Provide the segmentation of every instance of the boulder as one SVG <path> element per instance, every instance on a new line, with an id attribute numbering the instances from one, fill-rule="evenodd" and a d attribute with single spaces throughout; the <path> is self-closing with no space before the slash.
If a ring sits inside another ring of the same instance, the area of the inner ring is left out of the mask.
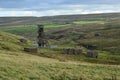
<path id="1" fill-rule="evenodd" d="M 28 42 L 27 41 L 27 40 L 23 38 L 22 38 L 18 40 L 21 42 L 24 43 Z"/>

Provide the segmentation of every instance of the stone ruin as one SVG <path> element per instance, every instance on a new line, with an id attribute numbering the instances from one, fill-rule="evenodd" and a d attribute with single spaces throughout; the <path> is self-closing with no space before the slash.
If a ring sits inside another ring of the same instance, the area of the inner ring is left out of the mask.
<path id="1" fill-rule="evenodd" d="M 38 25 L 38 46 L 40 47 L 44 47 L 44 26 L 42 25 Z"/>
<path id="2" fill-rule="evenodd" d="M 83 53 L 83 50 L 81 49 L 68 48 L 66 49 L 62 49 L 62 54 L 70 54 L 79 55 Z M 86 56 L 92 58 L 98 58 L 98 52 L 94 50 L 89 50 L 86 52 Z"/>
<path id="3" fill-rule="evenodd" d="M 38 25 L 38 35 L 37 40 L 38 38 L 38 45 L 39 47 L 43 47 L 48 46 L 48 42 L 45 38 L 44 27 L 44 25 Z"/>
<path id="4" fill-rule="evenodd" d="M 101 36 L 101 34 L 99 33 L 95 33 L 94 36 L 97 37 Z"/>
<path id="5" fill-rule="evenodd" d="M 38 33 L 37 42 L 38 46 L 31 48 L 24 48 L 25 53 L 26 52 L 33 53 L 37 53 L 38 51 L 37 47 L 38 48 L 39 47 L 43 47 L 48 46 L 48 42 L 45 38 L 44 30 L 44 26 L 42 25 L 38 25 Z M 23 39 L 18 40 L 21 42 L 25 42 L 25 40 Z"/>
<path id="6" fill-rule="evenodd" d="M 33 53 L 37 53 L 38 51 L 38 49 L 36 48 L 24 48 L 25 53 L 26 52 Z"/>
<path id="7" fill-rule="evenodd" d="M 88 52 L 87 50 L 87 57 L 96 58 L 98 58 L 98 52 L 93 50 L 89 50 Z"/>
<path id="8" fill-rule="evenodd" d="M 80 34 L 78 38 L 79 39 L 86 39 L 85 35 L 84 34 Z"/>
<path id="9" fill-rule="evenodd" d="M 81 43 L 77 45 L 80 45 L 90 50 L 96 50 L 97 48 L 97 46 L 88 44 Z"/>
<path id="10" fill-rule="evenodd" d="M 82 49 L 77 49 L 71 48 L 73 49 L 67 48 L 69 49 L 63 49 L 62 52 L 64 54 L 76 54 L 74 55 L 82 54 Z"/>

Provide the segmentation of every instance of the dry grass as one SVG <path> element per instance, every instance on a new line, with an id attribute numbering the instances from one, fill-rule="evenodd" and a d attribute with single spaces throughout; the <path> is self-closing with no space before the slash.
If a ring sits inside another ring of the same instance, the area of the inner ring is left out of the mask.
<path id="1" fill-rule="evenodd" d="M 1 50 L 3 51 L 0 51 L 0 79 L 5 80 L 34 80 L 32 79 L 37 80 L 71 80 L 75 78 L 78 79 L 82 77 L 83 78 L 86 80 L 103 80 L 105 78 L 110 78 L 113 76 L 111 75 L 116 75 L 118 80 L 120 79 L 120 66 L 116 65 L 112 66 L 113 65 L 105 65 L 95 64 L 80 62 L 69 61 L 67 62 L 62 62 L 56 59 L 53 59 L 41 57 L 33 55 L 22 53 L 13 52 L 5 51 Z"/>

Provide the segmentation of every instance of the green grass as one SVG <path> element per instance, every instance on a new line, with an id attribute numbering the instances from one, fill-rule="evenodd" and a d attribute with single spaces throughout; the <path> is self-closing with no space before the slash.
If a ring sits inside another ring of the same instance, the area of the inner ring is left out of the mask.
<path id="1" fill-rule="evenodd" d="M 104 23 L 104 21 L 77 21 L 72 23 L 77 24 L 87 24 L 100 23 Z"/>
<path id="2" fill-rule="evenodd" d="M 14 33 L 23 33 L 27 31 L 32 31 L 37 30 L 37 26 L 35 25 L 31 25 L 23 26 L 25 25 L 21 25 L 19 26 L 15 26 L 3 27 L 0 28 L 1 30 L 7 32 L 16 34 Z"/>
<path id="3" fill-rule="evenodd" d="M 30 46 L 29 45 L 31 42 L 30 41 L 26 39 L 27 41 L 26 43 L 22 43 L 18 40 L 22 38 L 23 39 L 25 39 L 24 37 L 18 36 L 11 34 L 3 32 L 0 32 L 0 50 L 4 50 L 13 51 L 22 51 L 24 47 Z"/>
<path id="4" fill-rule="evenodd" d="M 27 31 L 32 31 L 37 30 L 37 27 L 35 26 L 31 26 L 33 27 L 24 27 L 16 28 L 9 30 L 5 30 L 6 32 L 13 33 L 23 33 Z"/>
<path id="5" fill-rule="evenodd" d="M 45 24 L 45 26 L 44 24 L 45 28 L 51 28 L 64 27 L 71 25 L 69 24 Z"/>
<path id="6" fill-rule="evenodd" d="M 23 33 L 27 31 L 34 31 L 38 29 L 39 28 L 35 25 L 31 25 L 23 26 L 25 25 L 20 25 L 18 26 L 13 26 L 9 27 L 11 26 L 7 27 L 1 27 L 0 29 L 3 31 L 15 34 L 18 33 Z M 45 24 L 44 27 L 47 28 L 53 28 L 62 27 L 69 26 L 71 24 Z"/>
<path id="7" fill-rule="evenodd" d="M 27 31 L 34 31 L 38 29 L 39 28 L 35 25 L 19 25 L 15 26 L 11 26 L 5 27 L 0 27 L 1 30 L 4 31 L 11 33 L 15 33 L 13 34 L 19 33 L 23 33 Z M 64 27 L 72 25 L 73 24 L 44 24 L 44 27 L 47 28 L 53 28 Z M 77 21 L 72 23 L 77 24 L 89 24 L 98 23 L 102 23 L 105 21 L 98 21 L 100 20 L 96 21 L 92 20 L 94 21 Z"/>

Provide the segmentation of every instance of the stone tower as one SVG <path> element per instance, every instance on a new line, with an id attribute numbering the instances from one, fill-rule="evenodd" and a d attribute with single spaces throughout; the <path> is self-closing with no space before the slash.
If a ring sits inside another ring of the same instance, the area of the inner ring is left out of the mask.
<path id="1" fill-rule="evenodd" d="M 38 46 L 40 47 L 44 47 L 46 45 L 44 44 L 45 38 L 44 29 L 44 25 L 38 25 Z"/>

